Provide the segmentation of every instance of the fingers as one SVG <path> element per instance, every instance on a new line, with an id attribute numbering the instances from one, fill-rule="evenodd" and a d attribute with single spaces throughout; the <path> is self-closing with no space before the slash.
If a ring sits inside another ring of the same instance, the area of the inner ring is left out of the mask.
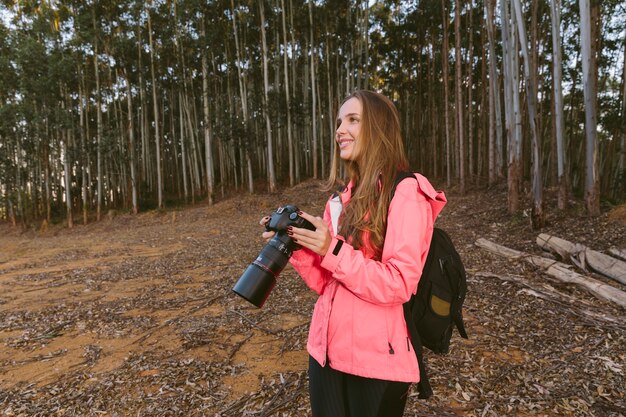
<path id="1" fill-rule="evenodd" d="M 275 234 L 275 232 L 271 231 L 267 232 L 267 231 L 262 233 L 262 238 L 267 241 L 271 240 Z"/>
<path id="2" fill-rule="evenodd" d="M 313 216 L 304 212 L 299 212 L 299 216 L 311 223 L 315 227 L 315 231 L 304 228 L 290 227 L 287 234 L 295 241 L 302 246 L 307 248 L 323 256 L 325 255 L 332 240 L 326 222 L 320 217 Z M 272 239 L 275 235 L 275 231 L 264 231 L 261 236 L 266 242 Z M 270 216 L 265 216 L 259 220 L 259 225 L 266 226 L 270 220 Z"/>
<path id="3" fill-rule="evenodd" d="M 290 237 L 291 237 L 299 244 L 323 256 L 325 255 L 332 240 L 326 223 L 321 217 L 315 217 L 304 212 L 298 214 L 303 218 L 311 223 L 316 229 L 314 230 L 310 230 L 303 228 L 292 227 L 288 232 Z"/>
<path id="4" fill-rule="evenodd" d="M 262 233 L 262 237 L 266 242 L 270 240 L 275 234 L 275 232 L 271 231 L 266 231 Z M 260 225 L 265 227 L 268 222 L 269 222 L 270 218 L 270 216 L 264 216 L 264 217 L 260 219 L 259 223 Z"/>
<path id="5" fill-rule="evenodd" d="M 326 226 L 326 224 L 323 220 L 323 219 L 319 217 L 315 217 L 305 212 L 301 211 L 300 213 L 299 211 L 300 218 L 301 217 L 308 221 L 312 224 L 317 228 L 319 228 L 322 226 Z"/>

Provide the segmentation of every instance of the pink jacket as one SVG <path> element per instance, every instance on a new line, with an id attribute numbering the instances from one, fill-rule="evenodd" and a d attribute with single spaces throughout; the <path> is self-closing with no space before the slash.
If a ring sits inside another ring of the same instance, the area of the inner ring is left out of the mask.
<path id="1" fill-rule="evenodd" d="M 294 253 L 290 261 L 309 287 L 320 295 L 316 303 L 310 327 L 307 349 L 310 355 L 324 367 L 328 358 L 331 368 L 347 373 L 365 377 L 394 381 L 419 382 L 419 372 L 416 357 L 411 344 L 403 312 L 403 304 L 415 293 L 431 240 L 434 220 L 447 202 L 443 192 L 437 192 L 424 176 L 417 174 L 417 180 L 410 178 L 401 181 L 390 204 L 385 242 L 381 261 L 375 261 L 365 251 L 355 249 L 332 230 L 329 204 L 327 204 L 324 216 L 333 238 L 327 254 L 323 257 L 307 249 L 302 249 Z M 340 197 L 344 206 L 350 200 L 350 192 L 343 192 Z"/>

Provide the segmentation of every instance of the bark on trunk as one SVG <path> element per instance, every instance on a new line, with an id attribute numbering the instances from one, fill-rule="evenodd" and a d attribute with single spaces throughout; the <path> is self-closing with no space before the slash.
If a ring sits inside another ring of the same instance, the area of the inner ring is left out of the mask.
<path id="1" fill-rule="evenodd" d="M 445 136 L 446 150 L 445 154 L 446 168 L 446 183 L 449 188 L 451 185 L 451 143 L 450 132 L 449 99 L 448 59 L 449 51 L 448 30 L 449 18 L 446 6 L 447 2 L 442 0 L 443 28 L 443 47 L 442 54 L 443 76 L 443 84 L 444 104 Z"/>
<path id="2" fill-rule="evenodd" d="M 465 147 L 464 134 L 462 86 L 462 72 L 461 49 L 460 18 L 461 0 L 456 0 L 455 5 L 455 69 L 456 73 L 455 80 L 456 86 L 455 90 L 456 106 L 456 123 L 458 147 L 458 156 L 459 164 L 457 168 L 460 182 L 460 193 L 465 194 Z"/>
<path id="3" fill-rule="evenodd" d="M 553 57 L 553 80 L 555 133 L 556 139 L 557 167 L 558 203 L 558 208 L 562 210 L 567 206 L 567 181 L 565 177 L 565 161 L 564 132 L 565 128 L 564 126 L 562 80 L 562 61 L 560 27 L 560 0 L 550 0 L 551 14 Z"/>
<path id="4" fill-rule="evenodd" d="M 531 64 L 527 38 L 521 6 L 520 0 L 513 0 L 515 11 L 518 32 L 521 49 L 524 60 L 524 73 L 526 80 L 525 86 L 526 86 L 528 114 L 532 139 L 532 186 L 533 202 L 531 218 L 533 230 L 540 229 L 544 225 L 543 202 L 543 191 L 542 162 L 540 150 L 541 142 L 539 135 L 537 112 L 536 107 L 537 95 L 536 80 L 531 74 Z"/>
<path id="5" fill-rule="evenodd" d="M 213 205 L 214 172 L 212 146 L 212 135 L 209 104 L 208 81 L 208 64 L 207 51 L 202 51 L 202 66 L 203 88 L 203 124 L 205 147 L 205 160 L 207 175 L 207 188 L 208 204 Z M 206 36 L 204 18 L 201 23 L 202 25 L 202 35 Z"/>
<path id="6" fill-rule="evenodd" d="M 264 88 L 263 103 L 266 128 L 267 146 L 268 180 L 269 192 L 274 193 L 276 190 L 276 177 L 274 167 L 274 156 L 272 130 L 269 107 L 269 87 L 268 52 L 265 29 L 265 20 L 263 3 L 262 0 L 259 4 L 262 47 L 263 59 L 263 76 Z"/>
<path id="7" fill-rule="evenodd" d="M 102 157 L 101 146 L 103 131 L 103 127 L 101 105 L 100 82 L 99 80 L 98 57 L 98 47 L 97 36 L 94 45 L 94 67 L 96 83 L 96 97 L 97 129 L 96 141 L 97 151 L 97 199 L 96 220 L 100 221 L 101 217 L 102 195 L 103 190 L 102 167 Z M 96 30 L 96 26 L 95 13 L 92 15 L 94 32 Z"/>
<path id="8" fill-rule="evenodd" d="M 160 132 L 158 103 L 154 61 L 154 46 L 152 37 L 152 33 L 150 11 L 147 11 L 148 19 L 148 29 L 150 53 L 150 65 L 152 84 L 153 107 L 154 113 L 155 140 L 156 152 L 155 158 L 156 162 L 157 178 L 157 186 L 158 208 L 164 208 L 163 197 L 163 182 L 162 177 Z"/>
<path id="9" fill-rule="evenodd" d="M 583 74 L 583 90 L 585 105 L 585 134 L 586 152 L 585 200 L 588 213 L 592 216 L 598 216 L 600 213 L 600 205 L 598 161 L 597 120 L 597 113 L 596 109 L 597 93 L 594 76 L 595 60 L 595 56 L 592 51 L 592 20 L 590 0 L 579 0 L 580 16 L 580 29 L 582 64 Z"/>

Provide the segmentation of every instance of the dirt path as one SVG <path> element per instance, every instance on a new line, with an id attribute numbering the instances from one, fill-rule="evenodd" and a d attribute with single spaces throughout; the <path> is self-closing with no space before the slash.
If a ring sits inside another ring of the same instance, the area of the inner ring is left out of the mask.
<path id="1" fill-rule="evenodd" d="M 177 211 L 145 213 L 135 217 L 127 215 L 70 230 L 52 226 L 44 235 L 33 231 L 21 234 L 3 224 L 0 230 L 0 416 L 140 415 L 308 416 L 306 334 L 315 296 L 288 266 L 264 308 L 256 309 L 231 293 L 231 286 L 263 246 L 257 219 L 282 203 L 294 203 L 306 211 L 321 214 L 325 200 L 317 182 L 308 182 L 274 195 L 243 196 L 216 204 Z M 470 289 L 465 312 L 471 338 L 467 341 L 455 337 L 451 356 L 427 356 L 436 397 L 426 402 L 411 397 L 406 415 L 467 416 L 621 416 L 626 415 L 626 382 L 625 327 L 588 319 L 580 309 L 623 319 L 625 313 L 579 290 L 548 282 L 544 276 L 526 265 L 496 258 L 472 245 L 478 237 L 486 237 L 515 248 L 537 252 L 527 217 L 509 219 L 502 190 L 459 197 L 453 195 L 439 222 L 455 239 L 470 272 Z M 615 211 L 591 222 L 573 208 L 564 219 L 551 218 L 545 231 L 605 249 L 612 245 L 626 246 L 626 222 Z M 557 300 L 542 300 L 522 285 L 491 278 L 488 274 L 517 275 L 541 286 L 546 283 L 579 301 L 568 306 Z"/>

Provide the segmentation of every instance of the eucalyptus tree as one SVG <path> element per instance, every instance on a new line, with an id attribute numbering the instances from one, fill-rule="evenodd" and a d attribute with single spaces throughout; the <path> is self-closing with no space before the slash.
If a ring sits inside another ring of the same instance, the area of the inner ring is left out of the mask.
<path id="1" fill-rule="evenodd" d="M 266 125 L 267 159 L 268 188 L 270 192 L 276 192 L 276 179 L 274 163 L 274 154 L 272 128 L 270 117 L 269 100 L 269 80 L 268 57 L 268 52 L 265 25 L 264 0 L 258 1 L 259 9 L 260 28 L 262 49 L 263 71 L 263 111 Z"/>
<path id="2" fill-rule="evenodd" d="M 502 177 L 502 125 L 500 92 L 496 50 L 495 45 L 496 41 L 495 36 L 494 22 L 495 18 L 494 13 L 494 6 L 495 0 L 484 0 L 485 14 L 485 23 L 488 37 L 489 63 L 489 130 L 488 134 L 489 184 L 491 185 L 495 183 L 497 178 Z"/>
<path id="3" fill-rule="evenodd" d="M 622 59 L 624 63 L 624 67 L 622 70 L 622 108 L 621 115 L 622 125 L 621 129 L 622 133 L 622 142 L 620 148 L 619 158 L 617 166 L 617 176 L 618 181 L 621 181 L 621 186 L 617 186 L 618 192 L 626 193 L 626 33 L 624 33 L 624 54 Z"/>
<path id="4" fill-rule="evenodd" d="M 536 104 L 537 98 L 535 80 L 531 75 L 531 65 L 526 32 L 520 0 L 513 0 L 513 5 L 517 26 L 518 36 L 524 61 L 523 69 L 524 68 L 526 92 L 526 98 L 528 109 L 528 115 L 532 139 L 532 185 L 533 203 L 531 216 L 533 228 L 538 229 L 542 227 L 544 223 L 543 202 L 543 188 L 542 161 L 540 151 L 540 136 L 537 125 Z"/>
<path id="5" fill-rule="evenodd" d="M 461 0 L 455 0 L 455 17 L 454 21 L 455 33 L 455 92 L 456 114 L 456 133 L 458 148 L 457 152 L 458 166 L 458 173 L 460 184 L 460 193 L 465 194 L 465 148 L 463 106 L 463 99 L 462 92 L 463 82 L 462 75 L 461 40 Z"/>
<path id="6" fill-rule="evenodd" d="M 239 92 L 239 97 L 241 105 L 241 111 L 243 118 L 244 131 L 248 129 L 250 123 L 248 109 L 248 102 L 247 79 L 242 67 L 244 66 L 244 61 L 240 46 L 239 31 L 237 22 L 238 16 L 238 10 L 235 6 L 234 0 L 230 0 L 231 9 L 230 9 L 235 47 L 236 58 L 235 65 L 237 69 Z M 248 184 L 250 193 L 254 193 L 254 185 L 252 179 L 252 163 L 250 153 L 249 138 L 245 138 L 245 158 L 249 173 Z"/>
<path id="7" fill-rule="evenodd" d="M 315 43 L 313 28 L 314 24 L 313 19 L 313 0 L 309 0 L 308 3 L 309 29 L 309 41 L 310 49 L 309 54 L 311 85 L 311 98 L 312 102 L 311 107 L 311 115 L 312 125 L 311 129 L 312 145 L 312 154 L 313 176 L 314 178 L 318 178 L 318 160 L 317 137 L 317 102 L 316 87 L 315 64 L 315 58 L 317 54 Z"/>
<path id="8" fill-rule="evenodd" d="M 448 37 L 449 17 L 445 0 L 441 0 L 442 7 L 443 35 L 442 61 L 443 69 L 443 95 L 445 140 L 446 158 L 446 175 L 447 185 L 450 186 L 452 179 L 452 158 L 451 141 L 450 126 L 449 103 L 449 74 L 448 65 L 449 43 Z"/>
<path id="9" fill-rule="evenodd" d="M 206 51 L 202 55 L 202 74 L 203 86 L 202 90 L 203 102 L 203 125 L 205 144 L 205 159 L 207 174 L 207 193 L 209 205 L 213 205 L 214 172 L 212 146 L 212 134 L 210 108 L 209 100 L 208 63 L 208 55 Z M 203 37 L 206 37 L 205 19 L 203 17 L 201 21 L 201 33 Z"/>
<path id="10" fill-rule="evenodd" d="M 592 50 L 592 18 L 590 0 L 579 0 L 580 16 L 580 33 L 581 53 L 583 73 L 583 87 L 585 106 L 586 169 L 585 182 L 585 201 L 587 209 L 590 215 L 600 215 L 600 207 L 597 130 L 597 85 L 595 79 L 595 61 Z"/>
<path id="11" fill-rule="evenodd" d="M 284 0 L 281 0 L 281 22 L 283 46 L 283 66 L 284 84 L 286 107 L 285 106 L 287 120 L 286 118 L 288 143 L 289 177 L 290 186 L 295 186 L 294 163 L 294 149 L 292 129 L 291 104 L 291 100 L 289 82 L 289 77 L 288 56 L 290 52 L 293 53 L 293 49 L 289 45 L 287 40 L 286 9 Z M 327 55 L 327 62 L 331 58 Z M 330 80 L 330 75 L 328 75 L 328 79 Z"/>
<path id="12" fill-rule="evenodd" d="M 2 76 L 0 80 L 0 120 L 3 120 L 0 124 L 0 219 L 9 217 L 14 225 L 15 221 L 12 196 L 14 192 L 11 173 L 15 170 L 11 149 L 11 145 L 15 140 L 13 130 L 17 124 L 16 105 L 18 89 L 18 71 L 12 63 L 15 62 L 16 42 L 16 33 L 5 26 L 4 22 L 0 18 L 0 72 Z"/>
<path id="13" fill-rule="evenodd" d="M 561 4 L 560 0 L 550 0 L 552 42 L 553 56 L 552 64 L 553 70 L 554 117 L 553 119 L 555 124 L 554 128 L 556 137 L 557 168 L 558 204 L 559 209 L 564 209 L 567 203 L 567 180 L 565 174 L 565 157 L 564 136 L 565 128 L 563 111 L 562 72 L 562 60 L 560 26 L 561 19 L 560 14 Z"/>
<path id="14" fill-rule="evenodd" d="M 151 11 L 147 6 L 146 10 L 148 26 L 148 31 L 150 54 L 150 71 L 152 83 L 153 108 L 154 112 L 155 145 L 156 153 L 155 158 L 156 162 L 157 180 L 158 206 L 160 208 L 164 208 L 163 199 L 163 186 L 161 160 L 161 139 L 159 119 L 159 110 L 157 92 L 157 84 L 156 82 L 154 58 L 155 54 L 155 45 L 153 41 L 153 34 L 151 20 Z"/>
<path id="15" fill-rule="evenodd" d="M 511 214 L 519 210 L 519 199 L 521 134 L 520 110 L 518 86 L 518 75 L 519 68 L 516 61 L 517 50 L 517 43 L 515 39 L 514 14 L 510 13 L 508 0 L 500 0 L 500 12 L 503 52 L 503 59 L 505 120 L 508 148 L 508 174 L 507 178 L 508 190 L 508 209 Z"/>

